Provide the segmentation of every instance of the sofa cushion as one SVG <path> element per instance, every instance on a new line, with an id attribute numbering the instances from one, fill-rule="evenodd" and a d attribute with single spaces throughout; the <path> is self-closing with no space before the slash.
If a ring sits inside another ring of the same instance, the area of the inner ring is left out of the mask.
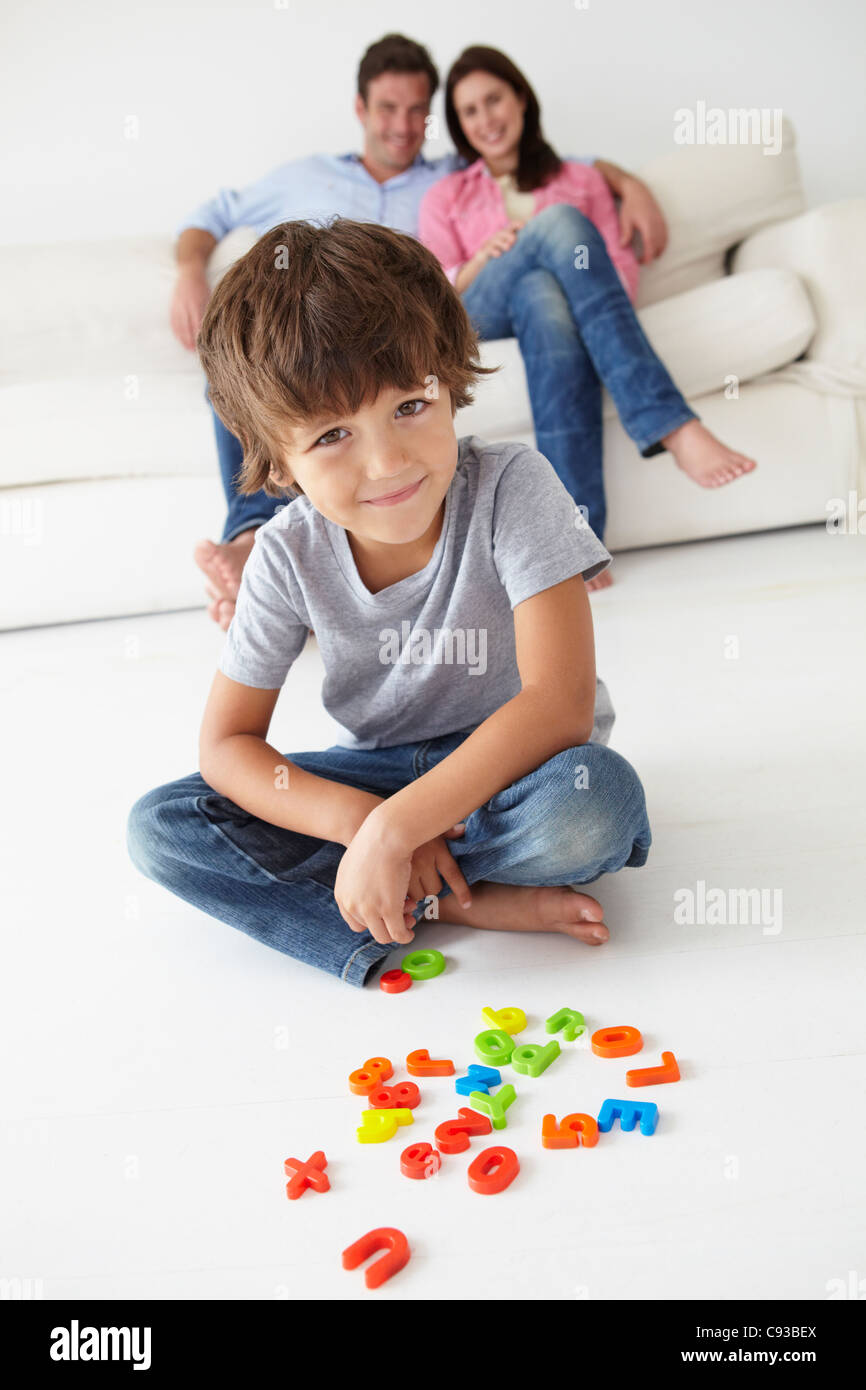
<path id="1" fill-rule="evenodd" d="M 640 170 L 640 177 L 647 183 L 663 210 L 668 226 L 669 242 L 663 255 L 641 271 L 637 303 L 641 308 L 722 276 L 726 252 L 756 229 L 799 214 L 806 207 L 797 160 L 793 127 L 784 119 L 780 153 L 766 155 L 761 144 L 704 144 L 680 145 Z"/>

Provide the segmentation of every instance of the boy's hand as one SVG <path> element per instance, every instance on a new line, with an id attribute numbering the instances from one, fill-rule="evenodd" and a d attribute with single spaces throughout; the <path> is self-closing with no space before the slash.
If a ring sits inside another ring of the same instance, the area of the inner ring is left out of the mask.
<path id="1" fill-rule="evenodd" d="M 415 923 L 411 913 L 423 897 L 440 892 L 443 878 L 465 905 L 469 905 L 469 889 L 442 835 L 420 846 L 409 855 L 385 848 L 369 816 L 352 840 L 340 863 L 335 881 L 334 896 L 344 921 L 356 932 L 369 930 L 374 939 L 384 945 L 412 943 Z M 454 826 L 447 834 L 463 833 Z"/>

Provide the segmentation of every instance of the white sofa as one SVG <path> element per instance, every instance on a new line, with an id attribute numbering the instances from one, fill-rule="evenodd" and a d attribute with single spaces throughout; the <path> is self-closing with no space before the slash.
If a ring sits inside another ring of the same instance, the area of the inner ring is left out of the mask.
<path id="1" fill-rule="evenodd" d="M 721 490 L 701 490 L 679 472 L 668 454 L 642 460 L 606 402 L 605 470 L 609 515 L 607 543 L 614 550 L 822 521 L 829 501 L 857 488 L 864 461 L 866 378 L 866 198 L 805 211 L 792 131 L 788 125 L 781 154 L 767 157 L 760 146 L 681 146 L 640 172 L 666 211 L 671 239 L 664 255 L 642 273 L 639 310 L 647 334 L 695 410 L 725 441 L 759 459 L 756 472 Z M 225 509 L 203 379 L 196 357 L 177 344 L 167 324 L 174 274 L 172 241 L 167 237 L 0 248 L 0 285 L 6 328 L 0 339 L 0 585 L 3 629 L 203 606 L 203 580 L 190 555 L 199 536 L 220 536 Z M 523 367 L 514 339 L 484 344 L 484 360 L 505 366 L 479 388 L 476 404 L 458 417 L 458 433 L 533 440 Z M 223 241 L 211 261 L 215 278 L 252 243 L 252 231 L 240 227 Z"/>

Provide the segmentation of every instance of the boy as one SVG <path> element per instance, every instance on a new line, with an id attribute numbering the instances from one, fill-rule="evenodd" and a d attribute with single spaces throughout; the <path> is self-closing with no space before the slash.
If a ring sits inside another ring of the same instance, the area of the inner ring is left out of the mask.
<path id="1" fill-rule="evenodd" d="M 240 488 L 297 498 L 258 529 L 204 714 L 200 737 L 200 772 L 153 790 L 137 801 L 129 816 L 128 849 L 139 870 L 201 909 L 275 948 L 361 986 L 396 943 L 410 943 L 429 896 L 437 895 L 439 920 L 487 929 L 561 931 L 593 945 L 608 938 L 599 903 L 578 888 L 605 873 L 645 863 L 651 839 L 642 786 L 629 762 L 605 746 L 615 717 L 605 688 L 595 675 L 592 621 L 584 583 L 611 561 L 545 458 L 525 445 L 455 438 L 454 415 L 484 371 L 465 308 L 432 254 L 412 237 L 378 225 L 341 220 L 320 228 L 298 220 L 274 227 L 225 274 L 210 303 L 197 340 L 214 407 L 244 446 Z M 266 741 L 277 697 L 312 627 L 325 665 L 322 702 L 341 728 L 339 742 L 328 750 L 282 755 Z"/>

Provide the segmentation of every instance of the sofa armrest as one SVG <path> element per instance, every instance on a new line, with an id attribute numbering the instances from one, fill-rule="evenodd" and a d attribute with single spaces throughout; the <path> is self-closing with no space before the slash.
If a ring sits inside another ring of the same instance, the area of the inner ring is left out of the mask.
<path id="1" fill-rule="evenodd" d="M 807 286 L 819 326 L 805 357 L 834 367 L 866 369 L 866 315 L 862 312 L 866 299 L 866 259 L 862 253 L 866 240 L 866 197 L 841 201 L 816 208 L 790 220 L 760 230 L 743 241 L 734 254 L 732 267 L 736 272 L 778 266 L 795 271 Z"/>

